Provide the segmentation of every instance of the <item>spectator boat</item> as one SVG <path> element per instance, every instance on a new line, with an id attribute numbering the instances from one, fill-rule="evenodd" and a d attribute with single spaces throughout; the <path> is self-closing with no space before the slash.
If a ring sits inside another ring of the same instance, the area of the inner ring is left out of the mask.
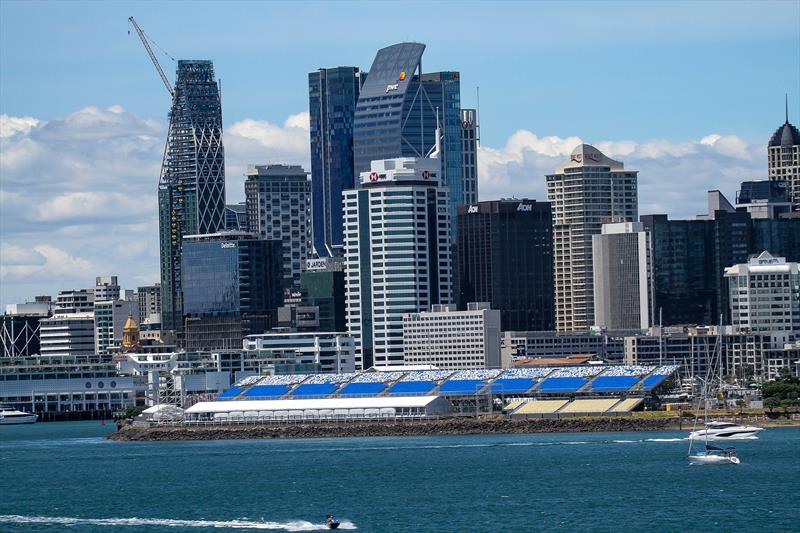
<path id="1" fill-rule="evenodd" d="M 741 462 L 736 455 L 736 451 L 735 448 L 721 448 L 707 444 L 704 451 L 696 451 L 689 456 L 691 464 L 738 464 Z"/>
<path id="2" fill-rule="evenodd" d="M 32 424 L 37 421 L 38 415 L 20 411 L 8 406 L 4 406 L 0 405 L 0 425 L 23 424 Z"/>
<path id="3" fill-rule="evenodd" d="M 705 429 L 691 432 L 689 438 L 697 440 L 714 440 L 712 441 L 727 440 L 756 439 L 758 432 L 763 431 L 763 428 L 751 426 L 742 426 L 730 422 L 712 421 L 705 424 Z"/>
<path id="4" fill-rule="evenodd" d="M 721 368 L 721 339 L 718 333 L 714 351 L 710 359 L 706 376 L 702 383 L 702 387 L 698 403 L 693 427 L 689 439 L 689 445 L 688 458 L 691 465 L 708 465 L 741 464 L 734 448 L 721 448 L 707 444 L 709 440 L 713 440 L 711 436 L 714 427 L 718 427 L 719 423 L 708 421 L 709 398 L 712 397 L 712 384 L 716 378 L 721 381 Z M 705 430 L 696 430 L 701 415 L 699 411 L 702 407 Z M 697 441 L 704 441 L 704 449 L 695 450 Z M 720 317 L 720 332 L 721 328 L 722 317 Z"/>

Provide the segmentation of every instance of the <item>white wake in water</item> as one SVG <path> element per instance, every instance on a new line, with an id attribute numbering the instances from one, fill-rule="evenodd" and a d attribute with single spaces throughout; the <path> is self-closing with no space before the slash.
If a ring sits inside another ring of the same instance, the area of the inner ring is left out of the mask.
<path id="1" fill-rule="evenodd" d="M 302 520 L 281 522 L 239 520 L 222 521 L 208 520 L 191 520 L 148 518 L 86 518 L 10 515 L 0 515 L 0 523 L 23 524 L 48 524 L 69 526 L 86 525 L 111 526 L 151 526 L 185 528 L 201 528 L 257 529 L 268 530 L 297 531 L 316 531 L 329 529 L 322 523 L 317 524 Z M 339 529 L 357 529 L 354 523 L 342 520 Z"/>
<path id="2" fill-rule="evenodd" d="M 651 442 L 675 442 L 684 441 L 688 440 L 688 437 L 684 437 L 682 438 L 656 438 L 646 439 L 646 441 Z"/>

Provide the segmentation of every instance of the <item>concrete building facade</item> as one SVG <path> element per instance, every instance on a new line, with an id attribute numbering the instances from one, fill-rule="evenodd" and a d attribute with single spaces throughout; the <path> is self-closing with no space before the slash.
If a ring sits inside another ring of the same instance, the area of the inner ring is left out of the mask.
<path id="1" fill-rule="evenodd" d="M 400 158 L 373 162 L 370 171 L 362 173 L 361 189 L 344 191 L 345 228 L 344 241 L 346 308 L 348 332 L 356 339 L 356 367 L 403 365 L 402 315 L 428 310 L 432 304 L 452 303 L 452 281 L 450 221 L 448 207 L 448 190 L 442 182 L 439 160 L 432 159 Z"/>
<path id="2" fill-rule="evenodd" d="M 624 170 L 623 163 L 607 157 L 593 146 L 582 144 L 575 148 L 567 161 L 558 166 L 553 174 L 547 176 L 548 197 L 552 205 L 554 244 L 555 313 L 556 329 L 561 332 L 587 329 L 594 324 L 594 296 L 593 281 L 592 236 L 600 233 L 603 223 L 636 221 L 638 214 L 637 171 Z"/>
<path id="3" fill-rule="evenodd" d="M 305 262 L 312 255 L 311 184 L 306 173 L 299 165 L 255 165 L 248 168 L 245 189 L 249 230 L 265 239 L 278 240 L 283 242 L 283 277 L 285 287 L 299 287 L 301 273 Z"/>
<path id="4" fill-rule="evenodd" d="M 788 102 L 785 123 L 775 131 L 768 144 L 768 174 L 770 180 L 787 182 L 790 199 L 794 206 L 794 210 L 800 210 L 800 130 L 788 122 Z"/>
<path id="5" fill-rule="evenodd" d="M 594 300 L 594 325 L 613 330 L 636 329 L 646 329 L 650 327 L 652 319 L 651 300 L 651 271 L 648 236 L 640 222 L 603 224 L 600 235 L 592 235 Z"/>
<path id="6" fill-rule="evenodd" d="M 343 333 L 329 332 L 279 332 L 259 335 L 250 335 L 243 340 L 243 358 L 247 360 L 258 359 L 261 370 L 273 373 L 314 373 L 318 372 L 333 373 L 351 372 L 355 370 L 355 342 L 352 336 Z"/>
<path id="7" fill-rule="evenodd" d="M 433 365 L 442 370 L 497 368 L 501 367 L 500 354 L 500 311 L 490 309 L 489 303 L 469 303 L 466 310 L 459 310 L 453 304 L 434 305 L 430 311 L 408 314 L 403 317 L 403 346 L 405 363 L 411 365 Z"/>
<path id="8" fill-rule="evenodd" d="M 94 336 L 95 328 L 93 312 L 71 313 L 67 314 L 57 313 L 52 317 L 40 319 L 40 346 L 41 355 L 50 356 L 90 355 L 95 353 L 95 345 Z"/>
<path id="9" fill-rule="evenodd" d="M 725 277 L 728 281 L 729 297 L 731 311 L 732 325 L 744 331 L 763 332 L 800 331 L 800 265 L 796 263 L 787 263 L 785 258 L 774 257 L 766 251 L 744 264 L 738 264 L 725 269 Z"/>

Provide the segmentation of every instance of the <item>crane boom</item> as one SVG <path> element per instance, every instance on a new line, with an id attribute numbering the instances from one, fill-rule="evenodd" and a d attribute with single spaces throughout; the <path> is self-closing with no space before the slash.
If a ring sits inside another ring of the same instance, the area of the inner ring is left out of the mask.
<path id="1" fill-rule="evenodd" d="M 174 92 L 172 87 L 153 51 L 149 44 L 146 36 L 143 31 L 132 16 L 127 20 L 132 24 L 145 48 L 152 62 L 156 68 L 167 90 L 171 96 L 174 96 Z"/>

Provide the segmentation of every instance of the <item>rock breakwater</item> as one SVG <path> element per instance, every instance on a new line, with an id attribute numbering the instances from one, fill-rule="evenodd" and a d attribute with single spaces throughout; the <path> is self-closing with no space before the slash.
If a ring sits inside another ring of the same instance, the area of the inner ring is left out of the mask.
<path id="1" fill-rule="evenodd" d="M 598 417 L 551 419 L 535 419 L 515 420 L 498 417 L 482 417 L 478 418 L 455 418 L 435 420 L 358 421 L 330 423 L 286 424 L 245 424 L 194 426 L 187 425 L 146 427 L 133 425 L 126 426 L 108 436 L 110 440 L 127 441 L 221 440 L 226 439 L 276 439 L 399 436 L 469 435 L 474 434 L 513 434 L 567 432 L 597 432 L 652 431 L 667 429 L 675 422 L 670 419 L 643 419 L 627 417 Z"/>

